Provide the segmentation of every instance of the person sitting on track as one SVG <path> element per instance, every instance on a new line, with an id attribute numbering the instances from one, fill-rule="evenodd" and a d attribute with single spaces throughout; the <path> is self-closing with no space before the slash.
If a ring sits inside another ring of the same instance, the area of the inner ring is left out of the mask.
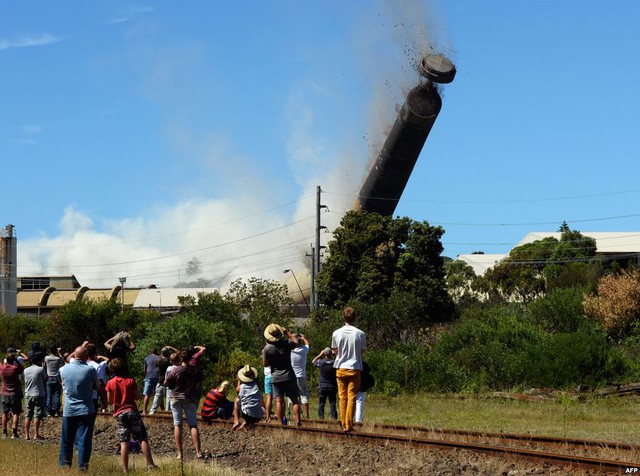
<path id="1" fill-rule="evenodd" d="M 237 385 L 236 390 L 237 396 L 233 412 L 234 418 L 234 424 L 231 431 L 239 430 L 245 427 L 252 429 L 254 424 L 262 419 L 264 415 L 262 403 L 262 395 L 256 381 L 257 375 L 257 370 L 249 365 L 246 365 L 237 372 Z M 245 421 L 240 424 L 240 417 Z"/>
<path id="2" fill-rule="evenodd" d="M 214 419 L 227 419 L 233 416 L 234 408 L 234 403 L 226 398 L 229 391 L 230 385 L 229 381 L 224 381 L 217 387 L 211 388 L 207 394 L 201 408 L 201 416 L 204 421 L 210 421 Z"/>

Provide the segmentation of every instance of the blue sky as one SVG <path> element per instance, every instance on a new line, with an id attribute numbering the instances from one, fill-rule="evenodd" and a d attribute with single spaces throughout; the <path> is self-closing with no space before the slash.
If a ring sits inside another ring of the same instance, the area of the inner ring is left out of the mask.
<path id="1" fill-rule="evenodd" d="M 111 287 L 124 275 L 133 287 L 153 283 L 165 286 L 202 277 L 221 283 L 247 276 L 282 279 L 282 269 L 303 269 L 315 227 L 315 187 L 320 184 L 328 211 L 321 218 L 331 231 L 353 202 L 369 165 L 383 142 L 408 89 L 419 80 L 413 64 L 428 51 L 445 53 L 457 64 L 457 79 L 443 88 L 443 107 L 395 213 L 445 227 L 445 256 L 476 252 L 505 253 L 530 231 L 556 231 L 563 220 L 579 231 L 640 231 L 639 195 L 640 1 L 368 1 L 178 2 L 69 1 L 61 5 L 43 1 L 19 2 L 0 0 L 0 143 L 4 196 L 0 225 L 13 224 L 18 238 L 18 276 L 73 273 L 89 287 Z M 187 262 L 198 259 L 201 273 L 186 277 Z"/>

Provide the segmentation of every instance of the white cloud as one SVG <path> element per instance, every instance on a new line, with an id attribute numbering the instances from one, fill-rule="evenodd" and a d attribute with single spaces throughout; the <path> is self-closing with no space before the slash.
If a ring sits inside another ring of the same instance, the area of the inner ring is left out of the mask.
<path id="1" fill-rule="evenodd" d="M 40 34 L 42 35 L 12 40 L 0 40 L 0 50 L 14 48 L 27 47 L 42 46 L 62 41 L 62 38 L 46 33 Z"/>
<path id="2" fill-rule="evenodd" d="M 121 12 L 121 16 L 111 19 L 106 22 L 109 24 L 115 24 L 128 22 L 132 20 L 135 16 L 143 14 L 155 13 L 155 9 L 153 7 L 145 6 L 132 6 Z"/>

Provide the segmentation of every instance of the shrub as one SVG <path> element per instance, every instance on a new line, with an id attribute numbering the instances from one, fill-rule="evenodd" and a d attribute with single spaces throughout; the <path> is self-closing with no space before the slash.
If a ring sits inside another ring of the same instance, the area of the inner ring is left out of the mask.
<path id="1" fill-rule="evenodd" d="M 238 370 L 246 364 L 252 365 L 263 377 L 262 370 L 263 368 L 260 353 L 253 352 L 251 353 L 239 349 L 235 349 L 226 353 L 222 353 L 214 366 L 213 373 L 215 381 L 211 383 L 210 387 L 217 385 L 222 381 L 227 380 L 231 383 L 232 387 L 235 385 Z M 258 380 L 263 383 L 265 379 L 261 378 Z"/>
<path id="2" fill-rule="evenodd" d="M 445 358 L 451 358 L 456 366 L 466 370 L 467 374 L 475 381 L 473 385 L 482 388 L 506 388 L 523 379 L 523 369 L 526 365 L 526 355 L 522 352 L 526 344 L 539 342 L 542 337 L 542 331 L 522 316 L 517 307 L 502 306 L 490 309 L 477 308 L 465 314 L 462 320 L 449 331 L 440 334 L 433 351 L 439 353 Z"/>
<path id="3" fill-rule="evenodd" d="M 136 350 L 129 359 L 129 367 L 133 375 L 138 378 L 143 378 L 142 372 L 144 359 L 149 353 L 152 347 L 160 348 L 165 345 L 170 345 L 178 349 L 185 348 L 192 345 L 200 345 L 207 348 L 203 355 L 202 362 L 204 369 L 205 382 L 213 382 L 217 381 L 212 363 L 218 362 L 220 356 L 228 354 L 228 348 L 224 331 L 221 323 L 207 321 L 200 317 L 186 313 L 177 315 L 151 328 L 146 336 L 138 342 Z"/>
<path id="4" fill-rule="evenodd" d="M 585 293 L 583 288 L 577 287 L 570 288 L 558 288 L 551 291 L 547 295 L 536 300 L 529 304 L 528 309 L 528 314 L 532 320 L 542 327 L 545 330 L 552 333 L 561 332 L 574 332 L 587 323 L 587 319 L 584 312 L 583 301 Z"/>
<path id="5" fill-rule="evenodd" d="M 3 331 L 0 334 L 0 348 L 2 353 L 10 346 L 21 349 L 26 353 L 31 347 L 32 341 L 38 341 L 46 346 L 47 335 L 47 331 L 50 324 L 50 319 L 37 316 L 18 315 L 14 316 L 9 316 L 4 314 L 0 314 L 0 327 Z"/>
<path id="6" fill-rule="evenodd" d="M 382 351 L 372 350 L 365 353 L 364 359 L 369 365 L 376 384 L 372 390 L 376 392 L 381 391 L 387 393 L 388 389 L 397 385 L 398 388 L 407 388 L 407 384 L 409 376 L 410 364 L 407 355 L 394 350 L 388 350 Z"/>
<path id="7" fill-rule="evenodd" d="M 628 372 L 628 366 L 619 352 L 609 346 L 605 333 L 587 329 L 582 329 L 574 333 L 560 333 L 546 336 L 537 346 L 530 345 L 526 350 L 529 364 L 525 376 L 525 382 L 532 386 L 569 387 L 583 383 L 592 386 L 600 382 L 618 378 Z"/>
<path id="8" fill-rule="evenodd" d="M 618 275 L 610 275 L 604 276 L 599 280 L 597 288 L 597 295 L 591 295 L 585 298 L 584 305 L 586 313 L 598 320 L 611 336 L 618 339 L 626 336 L 640 317 L 640 271 L 635 270 L 625 271 Z"/>

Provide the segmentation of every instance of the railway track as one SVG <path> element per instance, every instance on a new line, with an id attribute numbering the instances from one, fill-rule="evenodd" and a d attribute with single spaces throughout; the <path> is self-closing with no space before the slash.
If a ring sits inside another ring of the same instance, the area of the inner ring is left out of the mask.
<path id="1" fill-rule="evenodd" d="M 375 424 L 359 424 L 356 431 L 345 435 L 338 427 L 335 421 L 327 420 L 303 420 L 303 426 L 281 425 L 274 423 L 258 423 L 255 428 L 259 431 L 271 431 L 276 430 L 293 431 L 325 437 L 344 438 L 364 443 L 405 445 L 417 448 L 458 449 L 510 459 L 523 460 L 557 466 L 569 471 L 594 471 L 598 474 L 620 474 L 640 472 L 640 446 L 621 442 L 541 436 L 526 434 L 515 434 L 428 428 L 415 426 Z M 152 415 L 146 415 L 145 419 L 160 421 L 171 421 L 171 416 L 168 412 Z M 231 421 L 220 421 L 204 422 L 200 419 L 202 425 L 231 428 Z M 603 452 L 610 456 L 602 456 Z"/>

